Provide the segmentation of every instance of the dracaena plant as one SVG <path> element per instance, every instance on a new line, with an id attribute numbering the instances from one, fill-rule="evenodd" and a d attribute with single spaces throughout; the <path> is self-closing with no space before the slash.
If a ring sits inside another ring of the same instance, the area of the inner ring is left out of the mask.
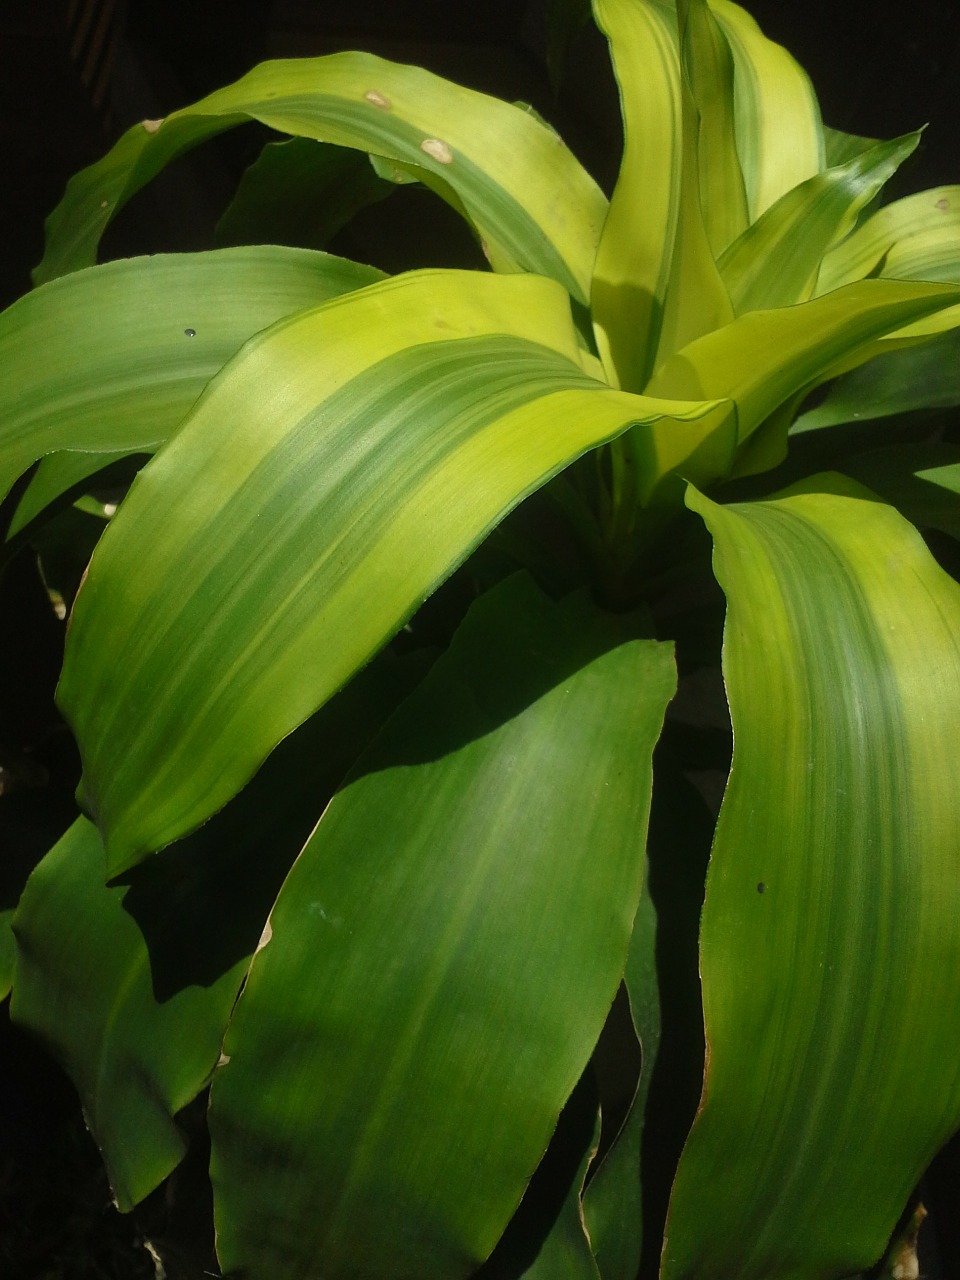
<path id="1" fill-rule="evenodd" d="M 960 528 L 958 452 L 915 410 L 959 401 L 954 326 L 960 324 L 960 187 L 882 203 L 882 189 L 920 135 L 880 143 L 826 129 L 806 74 L 730 0 L 593 0 L 621 93 L 623 164 L 609 200 L 555 132 L 530 111 L 363 53 L 267 63 L 197 104 L 131 128 L 103 160 L 74 178 L 51 220 L 36 289 L 0 317 L 0 453 L 10 552 L 39 542 L 63 503 L 102 497 L 102 468 L 135 458 L 140 469 L 98 542 L 73 603 L 57 700 L 82 754 L 81 816 L 32 873 L 14 920 L 13 1016 L 47 1040 L 75 1082 L 121 1209 L 131 1208 L 172 1173 L 185 1148 L 175 1114 L 207 1088 L 215 1228 L 223 1272 L 256 1279 L 508 1276 L 686 1280 L 841 1277 L 875 1265 L 929 1160 L 960 1123 L 960 756 L 960 591 L 917 528 Z M 221 228 L 274 225 L 308 206 L 317 236 L 399 184 L 422 183 L 467 221 L 491 269 L 383 273 L 309 248 L 251 245 L 94 264 L 102 231 L 128 200 L 179 153 L 247 119 L 282 133 L 244 178 Z"/>

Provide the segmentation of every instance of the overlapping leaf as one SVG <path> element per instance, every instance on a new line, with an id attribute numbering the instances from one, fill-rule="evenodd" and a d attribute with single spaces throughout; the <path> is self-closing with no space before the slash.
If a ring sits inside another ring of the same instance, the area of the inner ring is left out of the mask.
<path id="1" fill-rule="evenodd" d="M 790 305 L 807 299 L 813 294 L 824 256 L 831 246 L 852 231 L 860 213 L 880 190 L 899 165 L 916 149 L 920 135 L 915 133 L 888 143 L 883 143 L 811 178 L 785 194 L 731 245 L 720 261 L 720 269 L 738 315 L 750 310 Z"/>
<path id="2" fill-rule="evenodd" d="M 691 344 L 662 365 L 648 387 L 649 395 L 730 399 L 736 406 L 739 442 L 745 441 L 780 406 L 805 389 L 810 389 L 832 375 L 838 363 L 851 368 L 874 353 L 879 339 L 917 317 L 943 313 L 960 299 L 960 292 L 945 286 L 869 279 L 797 306 L 744 314 L 731 323 Z M 781 434 L 785 443 L 787 423 L 783 421 Z"/>
<path id="3" fill-rule="evenodd" d="M 753 17 L 731 0 L 709 0 L 711 8 L 729 44 L 734 60 L 734 103 L 737 146 L 747 194 L 750 222 L 755 221 L 784 194 L 823 169 L 824 151 L 823 129 L 817 97 L 805 72 L 784 48 L 765 37 Z"/>
<path id="4" fill-rule="evenodd" d="M 647 422 L 645 484 L 680 466 L 713 477 L 728 457 L 729 440 L 705 417 L 712 403 L 663 401 L 612 391 L 583 372 L 576 333 L 562 287 L 536 277 L 426 271 L 391 280 L 283 323 L 252 342 L 211 387 L 174 440 L 144 469 L 99 546 L 75 607 L 58 697 L 81 743 L 86 802 L 103 830 L 111 868 L 117 872 L 201 822 L 235 793 L 278 740 L 315 710 L 376 652 L 504 514 L 577 456 L 637 422 Z"/>
<path id="5" fill-rule="evenodd" d="M 371 665 L 314 719 L 284 742 L 251 786 L 211 824 L 138 871 L 128 883 L 107 885 L 103 845 L 94 825 L 80 818 L 35 870 L 23 895 L 14 922 L 19 962 L 12 1017 L 41 1037 L 64 1066 L 80 1094 L 87 1124 L 100 1147 L 117 1203 L 126 1211 L 154 1189 L 183 1156 L 184 1141 L 174 1117 L 209 1081 L 233 1003 L 281 881 L 337 785 L 379 725 L 427 669 L 419 653 L 400 661 L 383 659 Z"/>
<path id="6" fill-rule="evenodd" d="M 724 670 L 734 732 L 734 761 L 713 847 L 702 925 L 701 965 L 708 1058 L 702 1104 L 681 1161 L 668 1218 L 663 1274 L 669 1280 L 711 1280 L 725 1271 L 747 1280 L 853 1274 L 877 1262 L 917 1179 L 940 1144 L 960 1125 L 960 1073 L 955 1056 L 960 1001 L 955 924 L 960 906 L 956 861 L 960 824 L 955 803 L 960 769 L 953 746 L 960 689 L 960 588 L 934 562 L 912 525 L 850 481 L 821 477 L 771 500 L 722 508 L 691 492 L 715 540 L 715 570 L 728 598 Z"/>
<path id="7" fill-rule="evenodd" d="M 58 450 L 113 454 L 153 450 L 172 433 L 209 380 L 249 337 L 279 319 L 382 278 L 380 272 L 323 253 L 265 246 L 182 255 L 162 255 L 118 261 L 54 282 L 25 296 L 0 315 L 0 358 L 5 372 L 0 387 L 0 498 L 33 462 Z"/>
<path id="8" fill-rule="evenodd" d="M 669 646 L 625 638 L 620 623 L 577 596 L 553 606 L 527 580 L 514 578 L 480 601 L 420 689 L 402 706 L 330 806 L 283 887 L 228 1031 L 211 1095 L 212 1169 L 221 1264 L 251 1277 L 349 1275 L 357 1277 L 466 1276 L 489 1254 L 515 1209 L 571 1091 L 587 1063 L 622 974 L 641 886 L 653 747 L 675 680 Z"/>

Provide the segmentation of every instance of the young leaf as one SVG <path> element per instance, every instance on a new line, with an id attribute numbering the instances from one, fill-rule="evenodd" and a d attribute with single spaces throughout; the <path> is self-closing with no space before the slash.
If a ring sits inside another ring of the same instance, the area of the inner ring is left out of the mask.
<path id="1" fill-rule="evenodd" d="M 737 314 L 805 301 L 813 294 L 823 258 L 829 247 L 852 231 L 860 214 L 904 160 L 915 150 L 921 136 L 916 132 L 863 153 L 843 164 L 820 173 L 785 194 L 731 245 L 720 261 L 720 269 Z"/>
<path id="2" fill-rule="evenodd" d="M 818 101 L 807 75 L 784 48 L 765 37 L 753 17 L 731 0 L 710 0 L 710 6 L 726 37 L 734 59 L 735 116 L 737 145 L 747 193 L 750 221 L 755 221 L 787 192 L 821 170 L 824 162 L 823 130 Z"/>

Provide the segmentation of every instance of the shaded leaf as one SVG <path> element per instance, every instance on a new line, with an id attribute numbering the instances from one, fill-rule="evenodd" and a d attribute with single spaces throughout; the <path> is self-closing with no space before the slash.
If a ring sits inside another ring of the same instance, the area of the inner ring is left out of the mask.
<path id="1" fill-rule="evenodd" d="M 217 224 L 216 239 L 222 245 L 269 243 L 320 249 L 360 210 L 387 197 L 393 187 L 378 176 L 366 156 L 350 149 L 319 143 L 309 138 L 294 138 L 287 141 L 267 144 L 254 164 L 247 168 L 232 200 Z"/>
<path id="2" fill-rule="evenodd" d="M 621 977 L 642 882 L 652 751 L 675 682 L 670 647 L 650 641 L 625 641 L 621 623 L 577 596 L 553 606 L 524 578 L 514 578 L 479 601 L 420 689 L 401 707 L 327 810 L 277 900 L 228 1032 L 211 1095 L 212 1173 L 221 1264 L 251 1276 L 344 1275 L 378 1277 L 467 1276 L 487 1256 L 504 1230 L 592 1051 Z"/>
<path id="3" fill-rule="evenodd" d="M 234 1000 L 280 883 L 331 794 L 377 726 L 425 670 L 422 657 L 412 655 L 404 663 L 376 662 L 318 716 L 282 745 L 248 789 L 212 823 L 141 868 L 126 883 L 105 885 L 106 864 L 99 834 L 89 821 L 80 817 L 32 874 L 14 921 L 19 961 L 12 1017 L 41 1037 L 66 1069 L 80 1095 L 88 1125 L 101 1150 L 118 1205 L 126 1211 L 154 1189 L 181 1160 L 186 1145 L 174 1117 L 209 1081 Z"/>

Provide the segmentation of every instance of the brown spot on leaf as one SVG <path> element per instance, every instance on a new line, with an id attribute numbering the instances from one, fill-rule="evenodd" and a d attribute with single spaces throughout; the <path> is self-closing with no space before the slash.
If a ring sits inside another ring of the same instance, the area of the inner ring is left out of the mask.
<path id="1" fill-rule="evenodd" d="M 945 211 L 950 208 L 950 203 L 948 199 L 944 197 L 939 199 L 936 203 L 935 206 L 938 210 Z"/>
<path id="2" fill-rule="evenodd" d="M 453 160 L 453 154 L 448 144 L 442 140 L 434 138 L 425 138 L 420 144 L 420 149 L 432 158 L 443 164 L 450 164 Z"/>
<path id="3" fill-rule="evenodd" d="M 364 96 L 366 100 L 376 107 L 387 112 L 391 110 L 391 102 L 386 96 L 374 90 L 366 91 Z"/>
<path id="4" fill-rule="evenodd" d="M 164 122 L 164 118 L 160 118 L 158 119 L 146 119 L 141 122 L 143 129 L 148 133 L 152 134 L 156 133 Z"/>

